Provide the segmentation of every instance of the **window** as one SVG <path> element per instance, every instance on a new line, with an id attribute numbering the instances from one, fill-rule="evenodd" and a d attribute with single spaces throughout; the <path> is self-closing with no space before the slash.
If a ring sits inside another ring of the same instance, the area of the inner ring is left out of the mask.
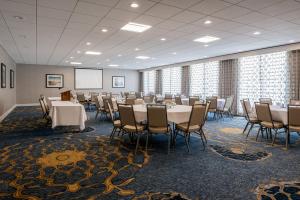
<path id="1" fill-rule="evenodd" d="M 154 70 L 150 71 L 147 71 L 143 72 L 143 91 L 145 95 L 148 95 L 150 93 L 155 93 L 155 85 L 156 75 L 156 71 Z"/>
<path id="2" fill-rule="evenodd" d="M 190 70 L 190 94 L 193 95 L 199 95 L 203 97 L 201 98 L 207 98 L 205 97 L 216 95 L 218 94 L 219 70 L 219 62 L 215 61 L 213 62 L 201 63 L 199 64 L 191 65 Z"/>
<path id="3" fill-rule="evenodd" d="M 273 103 L 286 104 L 288 103 L 289 95 L 289 74 L 287 64 L 287 52 L 275 52 L 277 53 L 263 54 L 263 55 L 244 57 L 239 59 L 238 102 L 243 99 L 247 98 L 253 103 L 257 101 L 263 97 L 272 98 Z M 242 114 L 242 108 L 239 102 L 238 105 L 238 111 Z"/>
<path id="4" fill-rule="evenodd" d="M 167 68 L 162 70 L 162 92 L 163 94 L 167 93 L 174 94 L 180 94 L 181 92 L 181 86 L 182 72 L 182 68 L 180 67 L 174 67 L 172 68 Z"/>

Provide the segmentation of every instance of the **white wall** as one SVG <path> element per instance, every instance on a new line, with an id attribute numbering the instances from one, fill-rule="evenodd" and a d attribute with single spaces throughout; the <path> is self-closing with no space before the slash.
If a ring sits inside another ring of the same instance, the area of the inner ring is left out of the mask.
<path id="1" fill-rule="evenodd" d="M 16 80 L 15 82 L 15 86 L 14 88 L 10 88 L 10 71 L 11 69 L 14 70 L 15 74 L 15 81 L 16 79 L 16 65 L 12 58 L 8 55 L 6 51 L 0 46 L 0 63 L 4 63 L 6 66 L 6 88 L 1 88 L 0 86 L 0 121 L 3 119 L 7 112 L 15 106 L 16 102 Z M 1 81 L 1 76 L 0 79 Z"/>
<path id="2" fill-rule="evenodd" d="M 37 103 L 39 98 L 40 94 L 47 96 L 58 96 L 60 92 L 70 89 L 70 90 L 74 90 L 74 68 L 67 66 L 59 66 L 37 65 L 32 65 L 18 64 L 17 67 L 18 72 L 17 79 L 18 88 L 17 89 L 17 104 L 26 104 Z M 103 89 L 99 90 L 81 90 L 87 93 L 91 91 L 95 91 L 99 92 L 103 91 L 117 93 L 121 91 L 139 91 L 139 72 L 136 70 L 109 69 L 108 69 L 103 69 Z M 64 74 L 64 88 L 60 90 L 56 88 L 46 88 L 45 78 L 46 74 Z M 112 88 L 112 76 L 125 76 L 125 88 Z"/>

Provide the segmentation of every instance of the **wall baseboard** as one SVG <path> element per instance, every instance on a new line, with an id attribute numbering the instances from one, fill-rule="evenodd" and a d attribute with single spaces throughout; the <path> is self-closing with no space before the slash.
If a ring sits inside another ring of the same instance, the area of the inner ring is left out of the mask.
<path id="1" fill-rule="evenodd" d="M 31 103 L 29 104 L 16 104 L 16 107 L 25 106 L 40 106 L 40 104 L 38 103 Z"/>
<path id="2" fill-rule="evenodd" d="M 0 117 L 0 122 L 2 122 L 10 113 L 11 112 L 15 109 L 17 105 L 16 104 L 13 106 L 2 115 Z"/>

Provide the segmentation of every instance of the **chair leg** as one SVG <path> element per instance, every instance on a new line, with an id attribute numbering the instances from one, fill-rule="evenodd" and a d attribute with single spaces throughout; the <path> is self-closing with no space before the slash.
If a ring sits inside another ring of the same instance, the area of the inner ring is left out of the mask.
<path id="1" fill-rule="evenodd" d="M 98 109 L 97 112 L 95 116 L 95 121 L 97 118 L 99 113 Z"/>
<path id="2" fill-rule="evenodd" d="M 204 148 L 203 150 L 205 150 L 205 144 L 202 133 L 200 133 L 200 137 Z"/>
<path id="3" fill-rule="evenodd" d="M 273 146 L 275 142 L 277 134 L 277 129 L 275 129 L 275 132 L 273 140 L 272 145 Z"/>
<path id="4" fill-rule="evenodd" d="M 146 153 L 148 149 L 148 143 L 149 135 L 149 131 L 147 131 L 146 142 Z"/>
<path id="5" fill-rule="evenodd" d="M 257 133 L 256 140 L 257 141 L 259 134 L 262 129 L 261 125 Z"/>
<path id="6" fill-rule="evenodd" d="M 188 134 L 184 133 L 186 146 L 187 146 L 188 152 L 190 152 L 189 144 L 187 140 L 187 135 Z"/>
<path id="7" fill-rule="evenodd" d="M 203 130 L 201 129 L 200 128 L 200 132 L 203 136 L 205 141 L 205 143 L 207 143 L 207 139 L 205 134 Z"/>
<path id="8" fill-rule="evenodd" d="M 289 130 L 286 130 L 286 149 L 288 149 L 288 146 L 290 134 Z"/>
<path id="9" fill-rule="evenodd" d="M 112 131 L 110 137 L 111 142 L 112 141 L 115 133 L 116 132 L 116 128 L 114 127 Z"/>
<path id="10" fill-rule="evenodd" d="M 136 156 L 137 152 L 139 144 L 140 137 L 140 133 L 138 133 L 138 136 L 135 150 L 135 154 Z"/>
<path id="11" fill-rule="evenodd" d="M 252 130 L 252 129 L 254 125 L 253 123 L 252 123 L 248 131 L 246 138 L 248 138 L 249 135 L 251 130 Z"/>
<path id="12" fill-rule="evenodd" d="M 171 138 L 171 134 L 169 134 L 168 141 L 168 153 L 167 151 L 168 155 L 170 152 L 170 148 Z"/>
<path id="13" fill-rule="evenodd" d="M 251 122 L 247 122 L 247 123 L 243 131 L 243 135 L 244 134 L 248 127 L 250 123 Z"/>

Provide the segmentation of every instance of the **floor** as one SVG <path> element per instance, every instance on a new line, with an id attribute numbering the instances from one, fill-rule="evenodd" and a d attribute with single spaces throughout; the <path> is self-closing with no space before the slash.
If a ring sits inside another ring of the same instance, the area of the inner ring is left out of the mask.
<path id="1" fill-rule="evenodd" d="M 178 137 L 175 148 L 171 148 L 171 153 L 167 155 L 167 138 L 163 134 L 151 137 L 148 153 L 144 149 L 145 138 L 142 139 L 138 155 L 134 157 L 133 152 L 135 145 L 131 144 L 129 140 L 121 141 L 117 138 L 111 143 L 108 137 L 112 129 L 111 123 L 107 120 L 95 119 L 95 112 L 88 112 L 89 119 L 86 124 L 87 128 L 80 132 L 77 127 L 60 127 L 53 130 L 48 122 L 41 118 L 41 111 L 39 107 L 17 107 L 0 125 L 0 199 L 135 199 L 200 199 L 261 199 L 265 200 L 274 199 L 300 199 L 300 136 L 295 132 L 291 138 L 291 144 L 288 150 L 284 150 L 284 134 L 281 135 L 274 146 L 270 145 L 269 139 L 259 137 L 258 141 L 255 141 L 257 129 L 253 130 L 247 140 L 242 131 L 246 123 L 242 117 L 238 117 L 215 120 L 209 118 L 204 129 L 208 139 L 208 144 L 204 150 L 200 138 L 194 135 L 191 139 L 191 152 L 188 153 L 183 138 Z"/>

